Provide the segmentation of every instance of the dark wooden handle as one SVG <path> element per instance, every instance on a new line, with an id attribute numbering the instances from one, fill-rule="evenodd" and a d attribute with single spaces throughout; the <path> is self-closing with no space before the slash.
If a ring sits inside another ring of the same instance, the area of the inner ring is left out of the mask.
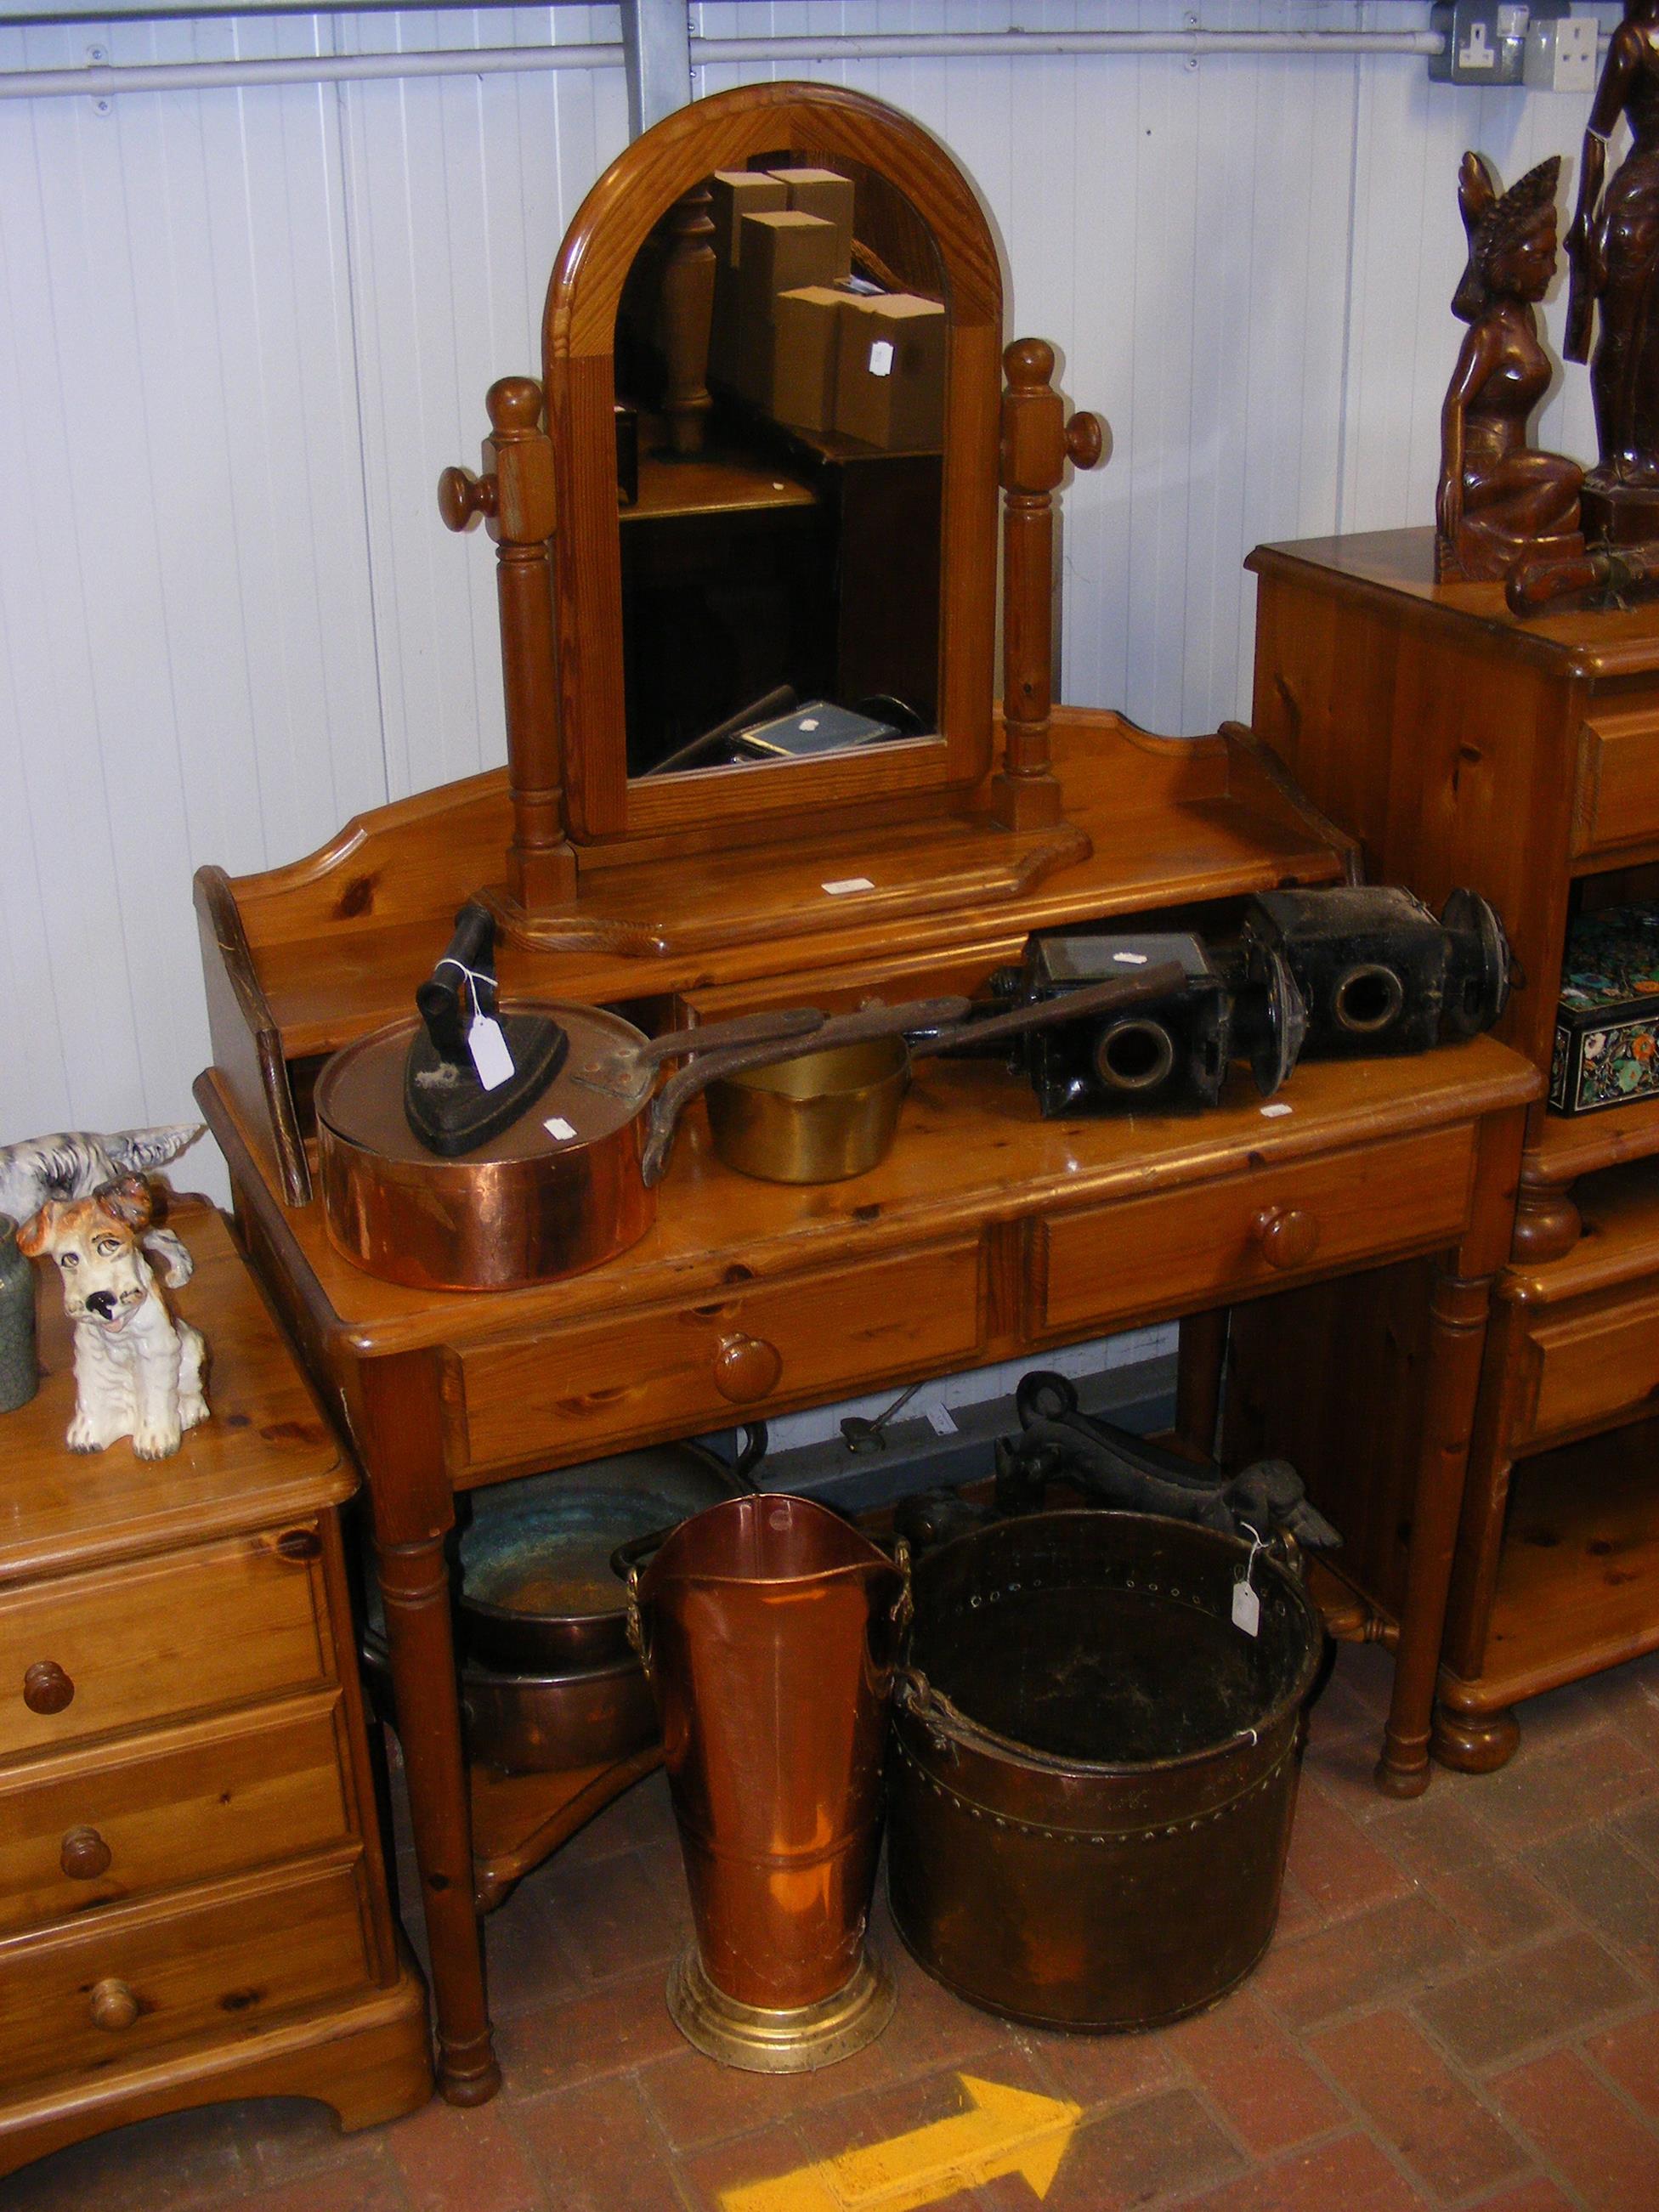
<path id="1" fill-rule="evenodd" d="M 714 1363 L 714 1380 L 721 1395 L 732 1402 L 747 1402 L 766 1395 L 775 1389 L 781 1374 L 781 1358 L 776 1347 L 765 1340 L 738 1334 L 721 1340 Z"/>
<path id="2" fill-rule="evenodd" d="M 113 2033 L 130 2027 L 137 2019 L 140 2008 L 137 1998 L 129 1985 L 118 1978 L 111 1978 L 99 1981 L 90 1991 L 89 2013 L 94 2026 Z"/>
<path id="3" fill-rule="evenodd" d="M 1105 425 L 1098 416 L 1090 411 L 1080 411 L 1072 416 L 1066 425 L 1065 440 L 1067 455 L 1077 468 L 1086 471 L 1098 466 L 1106 449 Z"/>
<path id="4" fill-rule="evenodd" d="M 44 1660 L 33 1663 L 24 1674 L 23 1699 L 29 1711 L 40 1715 L 54 1715 L 67 1707 L 75 1695 L 75 1685 L 66 1672 L 56 1661 Z"/>
<path id="5" fill-rule="evenodd" d="M 301 1528 L 285 1531 L 276 1539 L 276 1548 L 281 1557 L 291 1562 L 299 1563 L 312 1561 L 320 1556 L 322 1547 L 320 1536 L 315 1528 Z"/>
<path id="6" fill-rule="evenodd" d="M 493 476 L 478 477 L 457 465 L 443 470 L 438 483 L 438 505 L 441 520 L 449 530 L 459 532 L 466 530 L 476 519 L 495 516 L 498 504 L 498 479 Z"/>
<path id="7" fill-rule="evenodd" d="M 1254 1238 L 1269 1265 L 1279 1270 L 1291 1270 L 1307 1266 L 1316 1254 L 1320 1241 L 1320 1226 L 1316 1215 L 1299 1207 L 1269 1206 L 1258 1214 L 1253 1226 Z"/>
<path id="8" fill-rule="evenodd" d="M 95 1828 L 83 1826 L 70 1829 L 62 1838 L 59 1863 L 64 1874 L 71 1880 L 92 1881 L 108 1870 L 112 1855 L 109 1845 Z"/>

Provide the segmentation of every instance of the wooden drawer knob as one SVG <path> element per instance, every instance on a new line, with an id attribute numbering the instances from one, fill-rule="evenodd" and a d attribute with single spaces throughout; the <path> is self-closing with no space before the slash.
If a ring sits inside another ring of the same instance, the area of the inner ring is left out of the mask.
<path id="1" fill-rule="evenodd" d="M 1265 1259 L 1273 1268 L 1289 1271 L 1307 1266 L 1314 1258 L 1321 1241 L 1318 1218 L 1303 1208 L 1271 1206 L 1258 1214 L 1253 1226 L 1254 1237 Z"/>
<path id="2" fill-rule="evenodd" d="M 438 502 L 441 519 L 450 531 L 463 532 L 479 516 L 495 516 L 498 501 L 498 480 L 493 476 L 477 477 L 460 466 L 450 466 L 441 473 L 438 489 Z"/>
<path id="3" fill-rule="evenodd" d="M 721 1340 L 714 1364 L 714 1378 L 717 1389 L 729 1401 L 744 1402 L 763 1397 L 775 1388 L 781 1372 L 781 1357 L 775 1346 L 765 1340 L 736 1334 Z"/>
<path id="4" fill-rule="evenodd" d="M 100 2028 L 113 2033 L 130 2027 L 137 2019 L 140 2008 L 137 1996 L 129 1985 L 118 1978 L 111 1978 L 98 1981 L 90 1992 L 89 2008 L 91 2021 Z"/>
<path id="5" fill-rule="evenodd" d="M 75 1695 L 75 1685 L 64 1668 L 55 1661 L 45 1660 L 33 1663 L 24 1674 L 23 1699 L 29 1711 L 40 1715 L 54 1715 L 67 1707 Z"/>
<path id="6" fill-rule="evenodd" d="M 80 1881 L 96 1879 L 109 1869 L 112 1855 L 107 1843 L 94 1828 L 83 1826 L 69 1830 L 63 1838 L 60 1850 L 60 1866 L 65 1876 Z"/>

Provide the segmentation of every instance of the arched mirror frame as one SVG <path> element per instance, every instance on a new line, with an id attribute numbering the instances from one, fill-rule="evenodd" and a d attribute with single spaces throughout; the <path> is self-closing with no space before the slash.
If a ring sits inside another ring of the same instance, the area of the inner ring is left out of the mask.
<path id="1" fill-rule="evenodd" d="M 863 95 L 822 85 L 767 84 L 717 95 L 672 114 L 628 149 L 591 190 L 567 234 L 550 283 L 544 325 L 544 385 L 558 501 L 553 557 L 564 819 L 569 838 L 585 847 L 673 833 L 704 846 L 762 836 L 769 822 L 833 809 L 924 811 L 927 795 L 966 791 L 991 769 L 1002 287 L 994 240 L 972 190 L 945 150 L 915 122 Z M 908 198 L 939 245 L 949 324 L 943 477 L 939 727 L 937 738 L 820 760 L 706 770 L 693 776 L 630 781 L 627 776 L 620 529 L 614 465 L 613 333 L 623 284 L 647 234 L 673 204 L 718 169 L 745 167 L 751 155 L 785 150 L 827 163 L 839 155 L 884 173 Z"/>

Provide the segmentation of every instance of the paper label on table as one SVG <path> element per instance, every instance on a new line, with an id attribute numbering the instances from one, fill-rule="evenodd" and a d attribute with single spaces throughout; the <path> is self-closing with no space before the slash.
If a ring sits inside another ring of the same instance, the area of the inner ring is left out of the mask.
<path id="1" fill-rule="evenodd" d="M 1139 966 L 1147 964 L 1149 956 L 1133 951 L 1120 951 L 1111 956 L 1115 963 Z"/>
<path id="2" fill-rule="evenodd" d="M 891 373 L 896 349 L 892 342 L 885 339 L 879 339 L 872 343 L 869 355 L 868 368 L 870 374 L 876 377 L 886 377 Z"/>
<path id="3" fill-rule="evenodd" d="M 513 1059 L 499 1023 L 491 1016 L 481 1015 L 474 1017 L 467 1033 L 468 1048 L 480 1083 L 486 1091 L 492 1091 L 511 1079 L 515 1071 Z"/>
<path id="4" fill-rule="evenodd" d="M 817 716 L 801 718 L 798 725 L 799 729 L 804 732 L 814 731 L 819 726 L 819 721 Z"/>
<path id="5" fill-rule="evenodd" d="M 574 1127 L 562 1117 L 553 1116 L 546 1119 L 544 1125 L 549 1133 L 556 1139 L 562 1141 L 573 1139 L 577 1133 Z"/>
<path id="6" fill-rule="evenodd" d="M 1234 1625 L 1253 1638 L 1259 1634 L 1260 1598 L 1247 1577 L 1242 1575 L 1232 1586 L 1231 1615 Z"/>
<path id="7" fill-rule="evenodd" d="M 929 1407 L 927 1412 L 927 1417 L 934 1431 L 942 1437 L 957 1434 L 957 1425 L 948 1408 L 941 1403 Z"/>
<path id="8" fill-rule="evenodd" d="M 1259 1110 L 1263 1118 L 1276 1118 L 1291 1115 L 1294 1109 L 1290 1104 L 1282 1103 L 1273 1103 L 1261 1107 Z"/>
<path id="9" fill-rule="evenodd" d="M 854 878 L 823 882 L 822 890 L 830 896 L 839 896 L 872 890 L 874 886 L 872 880 L 865 877 Z"/>

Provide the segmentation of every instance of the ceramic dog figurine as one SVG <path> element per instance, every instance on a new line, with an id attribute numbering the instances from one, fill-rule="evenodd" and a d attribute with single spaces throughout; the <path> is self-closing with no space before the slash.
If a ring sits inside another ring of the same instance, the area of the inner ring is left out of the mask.
<path id="1" fill-rule="evenodd" d="M 56 1133 L 0 1147 L 0 1211 L 25 1224 L 51 1200 L 80 1200 L 123 1177 L 140 1175 L 171 1162 L 203 1135 L 204 1125 L 166 1125 L 104 1135 L 82 1131 Z M 166 1261 L 167 1286 L 177 1289 L 189 1280 L 193 1265 L 186 1248 L 170 1231 L 151 1224 L 142 1239 L 147 1249 Z"/>
<path id="2" fill-rule="evenodd" d="M 204 1340 L 192 1326 L 171 1316 L 139 1243 L 152 1213 L 150 1194 L 142 1178 L 133 1175 L 87 1198 L 49 1200 L 18 1233 L 18 1248 L 29 1257 L 49 1255 L 58 1267 L 73 1332 L 77 1410 L 67 1432 L 68 1447 L 77 1453 L 102 1450 L 121 1436 L 131 1436 L 139 1458 L 163 1459 L 178 1450 L 183 1431 L 209 1417 L 203 1387 Z"/>

